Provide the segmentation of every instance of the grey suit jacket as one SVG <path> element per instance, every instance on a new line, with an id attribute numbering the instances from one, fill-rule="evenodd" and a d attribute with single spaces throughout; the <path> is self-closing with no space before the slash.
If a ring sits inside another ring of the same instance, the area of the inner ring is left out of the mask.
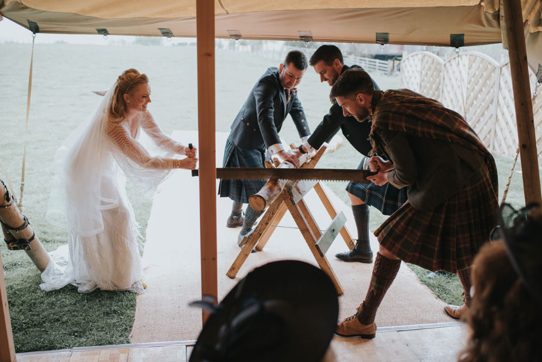
<path id="1" fill-rule="evenodd" d="M 280 82 L 278 68 L 272 67 L 267 70 L 257 82 L 251 91 L 245 103 L 239 112 L 231 127 L 230 138 L 238 147 L 244 150 L 251 150 L 269 146 L 281 142 L 278 133 L 281 129 L 284 121 L 289 113 L 295 124 L 300 137 L 302 137 L 310 135 L 310 129 L 302 106 L 295 92 L 290 93 L 290 101 L 286 104 L 286 91 Z"/>

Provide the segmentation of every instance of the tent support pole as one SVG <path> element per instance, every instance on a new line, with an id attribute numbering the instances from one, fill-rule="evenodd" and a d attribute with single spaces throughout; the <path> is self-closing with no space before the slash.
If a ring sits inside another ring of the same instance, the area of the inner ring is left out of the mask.
<path id="1" fill-rule="evenodd" d="M 526 204 L 533 202 L 542 203 L 541 190 L 535 133 L 533 111 L 530 88 L 524 29 L 522 15 L 521 0 L 502 0 L 504 14 L 506 27 L 506 36 L 508 43 L 509 54 L 515 106 L 522 170 L 525 199 Z"/>
<path id="2" fill-rule="evenodd" d="M 211 296 L 218 298 L 217 271 L 217 236 L 216 217 L 217 213 L 216 198 L 216 149 L 215 96 L 215 27 L 214 0 L 197 0 L 196 5 L 197 31 L 197 68 L 198 102 L 199 166 L 200 210 L 201 275 L 202 295 Z M 209 313 L 203 312 L 202 318 L 204 324 Z"/>

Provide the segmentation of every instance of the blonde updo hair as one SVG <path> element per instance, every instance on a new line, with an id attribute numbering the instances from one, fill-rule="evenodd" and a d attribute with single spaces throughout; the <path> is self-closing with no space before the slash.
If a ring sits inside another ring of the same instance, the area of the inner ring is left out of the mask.
<path id="1" fill-rule="evenodd" d="M 123 96 L 129 93 L 139 85 L 142 84 L 147 84 L 149 81 L 148 77 L 144 74 L 139 73 L 137 70 L 132 68 L 125 71 L 118 78 L 117 83 L 111 104 L 109 112 L 111 116 L 118 119 L 122 119 L 125 117 L 127 110 L 127 106 Z"/>

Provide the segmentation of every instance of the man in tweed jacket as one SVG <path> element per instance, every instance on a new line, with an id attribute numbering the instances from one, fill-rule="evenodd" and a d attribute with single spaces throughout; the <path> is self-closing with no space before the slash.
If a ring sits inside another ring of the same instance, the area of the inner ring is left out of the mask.
<path id="1" fill-rule="evenodd" d="M 301 51 L 292 51 L 287 54 L 284 62 L 277 68 L 269 68 L 256 83 L 232 125 L 225 149 L 223 167 L 264 167 L 265 158 L 267 150 L 272 155 L 277 155 L 284 160 L 289 161 L 299 168 L 299 161 L 290 149 L 284 149 L 278 134 L 289 113 L 297 129 L 299 135 L 303 141 L 311 134 L 303 107 L 297 95 L 296 87 L 301 80 L 308 66 L 307 57 Z M 234 227 L 243 226 L 239 235 L 239 242 L 250 232 L 257 219 L 263 212 L 256 212 L 248 204 L 245 214 L 244 221 L 241 213 L 243 203 L 247 203 L 250 196 L 259 191 L 266 182 L 259 180 L 221 180 L 219 190 L 220 197 L 230 197 L 233 201 L 232 211 L 227 222 L 227 227 Z"/>
<path id="2" fill-rule="evenodd" d="M 490 231 L 496 224 L 498 187 L 496 166 L 493 157 L 461 116 L 438 102 L 408 90 L 389 90 L 385 92 L 375 90 L 370 76 L 361 69 L 352 69 L 345 72 L 333 86 L 332 93 L 345 114 L 353 115 L 359 122 L 371 117 L 373 123 L 371 135 L 374 145 L 385 152 L 389 162 L 373 156 L 370 161 L 370 169 L 379 173 L 368 178 L 377 185 L 391 184 L 398 188 L 407 188 L 408 201 L 385 221 L 375 232 L 380 245 L 374 265 L 372 279 L 364 301 L 358 308 L 357 313 L 339 324 L 336 333 L 345 336 L 359 336 L 363 338 L 374 338 L 376 330 L 375 316 L 380 303 L 396 276 L 402 260 L 433 271 L 442 270 L 457 274 L 463 286 L 465 297 L 465 305 L 460 307 L 446 306 L 445 311 L 453 318 L 460 318 L 470 306 L 471 266 L 474 257 L 482 245 L 489 240 Z"/>

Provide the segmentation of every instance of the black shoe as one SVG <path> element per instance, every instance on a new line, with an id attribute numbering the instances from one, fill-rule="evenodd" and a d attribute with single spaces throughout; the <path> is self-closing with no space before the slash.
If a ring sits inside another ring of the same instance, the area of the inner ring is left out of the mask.
<path id="1" fill-rule="evenodd" d="M 366 252 L 361 252 L 355 249 L 342 253 L 340 253 L 336 254 L 336 257 L 341 260 L 347 262 L 351 262 L 372 263 L 373 261 L 373 253 L 372 251 Z"/>
<path id="2" fill-rule="evenodd" d="M 243 226 L 244 219 L 241 212 L 241 214 L 237 215 L 235 215 L 231 214 L 228 219 L 227 221 L 227 225 L 225 225 L 229 228 L 236 228 L 242 226 Z"/>

